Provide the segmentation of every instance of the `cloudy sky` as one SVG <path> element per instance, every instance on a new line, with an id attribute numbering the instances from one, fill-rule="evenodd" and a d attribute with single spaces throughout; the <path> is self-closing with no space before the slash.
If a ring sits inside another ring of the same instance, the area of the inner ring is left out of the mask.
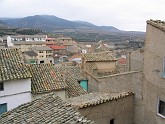
<path id="1" fill-rule="evenodd" d="M 23 17 L 35 15 L 54 15 L 61 18 L 69 20 L 76 20 L 87 21 L 97 25 L 100 25 L 113 26 L 119 29 L 124 30 L 145 31 L 146 25 L 146 20 L 151 19 L 156 19 L 165 20 L 164 11 L 165 13 L 165 0 L 0 0 L 0 18 L 3 17 Z"/>

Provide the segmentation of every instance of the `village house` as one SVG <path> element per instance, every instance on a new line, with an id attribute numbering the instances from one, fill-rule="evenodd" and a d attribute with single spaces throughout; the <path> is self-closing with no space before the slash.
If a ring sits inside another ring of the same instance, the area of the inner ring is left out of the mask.
<path id="1" fill-rule="evenodd" d="M 27 51 L 31 51 L 33 47 L 41 47 L 46 46 L 45 42 L 37 41 L 33 41 L 29 42 L 25 41 L 13 41 L 12 43 L 14 44 L 13 48 L 17 48 L 18 49 L 22 52 Z"/>
<path id="2" fill-rule="evenodd" d="M 53 51 L 53 55 L 54 61 L 55 63 L 59 63 L 68 61 L 67 58 L 68 58 L 67 55 L 67 50 L 66 46 L 62 46 L 61 44 L 61 46 L 55 45 L 51 45 L 49 46 Z"/>
<path id="3" fill-rule="evenodd" d="M 1 49 L 0 52 L 0 114 L 1 114 L 14 108 L 21 104 L 31 101 L 31 75 L 27 67 L 23 64 L 22 63 L 20 56 L 20 52 L 16 49 Z"/>
<path id="4" fill-rule="evenodd" d="M 68 106 L 68 103 L 67 103 L 63 101 L 54 93 L 51 93 L 46 95 L 31 102 L 21 105 L 18 107 L 10 111 L 5 113 L 0 116 L 0 122 L 4 124 L 10 124 L 27 123 L 32 124 L 30 123 L 40 124 L 44 123 L 46 124 L 48 123 L 57 124 L 55 123 L 60 124 L 94 124 L 94 122 L 81 115 L 81 114 L 72 107 Z"/>
<path id="5" fill-rule="evenodd" d="M 15 35 L 13 36 L 9 36 L 8 35 L 7 40 L 16 41 L 30 41 L 28 42 L 33 41 L 46 41 L 47 36 L 45 35 L 16 35 L 18 36 Z"/>
<path id="6" fill-rule="evenodd" d="M 67 100 L 68 103 L 77 108 L 80 113 L 84 116 L 92 120 L 97 124 L 133 124 L 133 93 L 129 92 L 115 93 L 105 93 L 95 92 L 93 93 L 82 95 L 81 96 L 68 99 Z"/>
<path id="7" fill-rule="evenodd" d="M 143 123 L 148 124 L 164 124 L 165 122 L 165 74 L 165 22 L 163 21 L 158 20 L 156 21 L 152 20 L 148 20 L 147 23 L 146 37 L 144 53 L 144 57 L 143 76 L 143 88 L 142 92 L 143 96 L 143 110 L 142 117 Z"/>
<path id="8" fill-rule="evenodd" d="M 37 60 L 38 60 L 37 64 L 46 63 L 54 63 L 53 55 L 53 51 L 50 47 L 46 46 L 41 46 L 43 47 L 35 47 L 31 48 L 33 52 L 34 51 L 36 54 L 37 52 Z"/>
<path id="9" fill-rule="evenodd" d="M 38 58 L 38 54 L 33 51 L 26 51 L 22 53 L 23 55 L 24 62 L 28 64 L 37 64 L 38 63 L 38 59 L 36 58 Z"/>
<path id="10" fill-rule="evenodd" d="M 83 88 L 83 84 L 82 82 L 87 80 L 81 75 L 80 69 L 79 71 L 78 67 L 72 67 L 58 66 L 51 64 L 37 64 L 35 65 L 31 65 L 30 64 L 29 69 L 32 75 L 31 83 L 32 88 L 32 92 L 33 98 L 37 98 L 42 96 L 50 92 L 55 91 L 57 95 L 58 95 L 63 99 L 74 97 L 88 93 L 87 92 L 84 86 L 84 90 Z"/>
<path id="11" fill-rule="evenodd" d="M 112 55 L 110 52 L 101 52 L 99 53 L 90 53 L 82 54 L 82 60 L 81 58 L 82 63 L 81 67 L 83 70 L 84 71 L 89 74 L 97 77 L 98 76 L 104 75 L 107 74 L 109 74 L 107 75 L 117 73 L 116 71 L 116 67 L 117 61 Z"/>
<path id="12" fill-rule="evenodd" d="M 0 49 L 6 48 L 6 43 L 2 40 L 4 39 L 0 38 Z"/>
<path id="13" fill-rule="evenodd" d="M 57 45 L 61 45 L 66 46 L 68 52 L 75 53 L 79 52 L 78 51 L 78 49 L 76 41 L 75 42 L 72 38 L 68 37 L 58 37 L 57 40 Z"/>

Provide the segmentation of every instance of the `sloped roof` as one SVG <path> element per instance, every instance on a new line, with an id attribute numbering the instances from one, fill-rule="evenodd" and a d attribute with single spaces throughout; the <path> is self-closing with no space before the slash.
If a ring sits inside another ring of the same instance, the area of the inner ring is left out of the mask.
<path id="1" fill-rule="evenodd" d="M 72 76 L 73 77 L 77 80 L 86 80 L 86 79 L 82 74 L 82 72 L 79 66 L 61 66 L 62 68 L 69 72 Z"/>
<path id="2" fill-rule="evenodd" d="M 68 89 L 67 89 L 69 97 L 74 97 L 79 96 L 85 94 L 87 94 L 87 91 L 86 91 L 79 85 L 78 80 L 83 80 L 85 79 L 81 74 L 78 69 L 79 68 L 73 67 L 57 66 L 56 65 L 56 69 L 60 70 L 59 71 L 63 76 L 63 77 L 65 80 L 68 86 Z M 76 73 L 77 71 L 77 75 Z"/>
<path id="3" fill-rule="evenodd" d="M 66 49 L 66 46 L 62 46 L 52 45 L 48 47 L 52 48 L 53 50 L 57 50 Z"/>
<path id="4" fill-rule="evenodd" d="M 108 93 L 94 92 L 96 93 L 91 93 L 87 94 L 72 98 L 68 99 L 67 98 L 67 102 L 71 104 L 73 106 L 75 106 L 81 109 L 82 108 L 84 108 L 94 106 L 105 103 L 110 101 L 117 100 L 122 98 L 127 97 L 134 94 L 135 93 L 130 92 L 114 93 Z"/>
<path id="5" fill-rule="evenodd" d="M 37 44 L 42 45 L 43 44 L 47 44 L 45 42 L 41 41 L 13 41 L 11 42 L 15 45 L 26 45 Z"/>
<path id="6" fill-rule="evenodd" d="M 31 75 L 28 69 L 21 61 L 21 53 L 16 49 L 1 49 L 0 52 L 0 82 L 3 81 L 15 80 L 19 79 L 23 79 L 31 77 Z"/>
<path id="7" fill-rule="evenodd" d="M 116 59 L 112 56 L 110 52 L 100 52 L 98 53 L 90 53 L 82 54 L 83 58 L 87 61 L 116 61 Z"/>
<path id="8" fill-rule="evenodd" d="M 73 97 L 88 93 L 79 85 L 79 84 L 76 79 L 76 75 L 75 77 L 73 73 L 69 72 L 69 70 L 67 67 L 61 66 L 56 66 L 52 64 L 40 64 L 38 65 L 29 65 L 30 71 L 32 74 L 32 93 L 39 93 L 50 92 L 55 90 L 59 90 L 66 89 L 68 92 L 69 97 Z"/>
<path id="9" fill-rule="evenodd" d="M 39 51 L 40 50 L 45 50 L 43 51 L 48 50 L 52 50 L 50 47 L 46 46 L 43 46 L 39 47 L 32 47 L 34 48 L 31 48 Z"/>
<path id="10" fill-rule="evenodd" d="M 38 56 L 36 55 L 38 54 L 33 51 L 25 51 L 24 54 L 27 54 L 29 56 Z"/>
<path id="11" fill-rule="evenodd" d="M 39 124 L 62 124 L 92 124 L 94 123 L 83 116 L 72 107 L 67 106 L 67 103 L 63 101 L 54 93 L 49 93 L 51 94 L 44 95 L 44 96 L 33 101 L 22 105 L 12 110 L 5 113 L 0 116 L 0 122 L 4 124 L 19 124 L 17 123 L 24 124 L 28 124 L 32 123 Z"/>
<path id="12" fill-rule="evenodd" d="M 59 90 L 66 89 L 68 87 L 61 74 L 58 70 L 56 70 L 54 65 L 52 64 L 35 64 L 37 65 L 32 64 L 34 65 L 29 65 L 29 69 L 32 75 L 31 83 L 32 83 L 31 87 L 32 89 L 32 93 L 40 93 L 49 92 L 55 90 Z"/>
<path id="13" fill-rule="evenodd" d="M 152 20 L 147 20 L 147 24 L 149 24 L 165 32 L 165 21 L 158 20 L 154 20 L 150 19 Z"/>
<path id="14" fill-rule="evenodd" d="M 18 35 L 16 36 L 14 35 L 9 37 L 16 38 L 46 38 L 48 36 L 44 35 Z"/>

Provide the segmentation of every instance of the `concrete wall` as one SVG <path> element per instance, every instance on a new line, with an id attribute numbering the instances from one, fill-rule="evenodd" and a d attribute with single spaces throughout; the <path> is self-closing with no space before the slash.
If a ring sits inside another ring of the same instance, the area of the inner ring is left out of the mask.
<path id="1" fill-rule="evenodd" d="M 144 74 L 143 93 L 142 91 L 144 102 L 143 100 L 144 112 L 144 124 L 165 124 L 165 119 L 157 114 L 158 100 L 159 99 L 163 100 L 165 103 L 165 79 L 163 76 L 162 78 L 163 68 L 163 61 L 165 58 L 165 32 L 164 32 L 159 29 L 152 26 L 148 24 L 147 27 L 146 39 L 144 57 L 144 66 L 143 70 Z"/>
<path id="2" fill-rule="evenodd" d="M 80 113 L 89 119 L 93 120 L 97 124 L 110 124 L 110 120 L 113 119 L 114 119 L 114 124 L 133 124 L 133 96 L 130 96 L 123 98 L 116 101 L 112 101 L 98 105 L 94 106 L 95 107 L 90 107 L 79 109 Z"/>
<path id="3" fill-rule="evenodd" d="M 28 79 L 24 79 L 11 81 L 4 82 L 4 90 L 2 91 L 0 91 L 0 104 L 7 103 L 7 110 L 10 110 L 24 103 L 32 101 L 31 100 L 31 81 L 29 77 Z"/>

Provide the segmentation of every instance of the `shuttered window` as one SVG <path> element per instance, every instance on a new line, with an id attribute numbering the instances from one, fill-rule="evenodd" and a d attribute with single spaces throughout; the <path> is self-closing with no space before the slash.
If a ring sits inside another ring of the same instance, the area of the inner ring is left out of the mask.
<path id="1" fill-rule="evenodd" d="M 87 91 L 88 91 L 88 81 L 86 80 L 81 80 L 83 81 L 79 81 L 81 87 Z"/>
<path id="2" fill-rule="evenodd" d="M 7 103 L 3 103 L 5 104 L 0 104 L 0 115 L 5 112 L 7 112 Z"/>

